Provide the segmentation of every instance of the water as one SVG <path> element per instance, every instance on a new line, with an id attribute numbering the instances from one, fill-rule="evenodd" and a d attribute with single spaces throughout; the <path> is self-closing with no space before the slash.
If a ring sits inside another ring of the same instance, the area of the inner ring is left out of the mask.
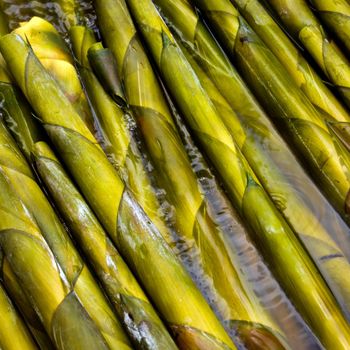
<path id="1" fill-rule="evenodd" d="M 55 1 L 19 0 L 1 0 L 0 2 L 4 11 L 9 19 L 9 28 L 12 30 L 18 27 L 21 22 L 27 21 L 34 16 L 39 16 L 44 18 L 52 23 L 62 35 L 66 37 L 67 29 L 72 24 L 70 20 L 67 19 L 59 4 L 59 1 L 53 2 Z M 98 38 L 100 38 L 96 23 L 96 16 L 93 9 L 92 0 L 82 1 L 84 0 L 75 0 L 71 11 L 75 11 L 77 16 L 77 24 L 83 24 L 94 30 Z M 74 2 L 72 1 L 65 1 L 67 0 L 61 2 L 69 4 Z"/>
<path id="2" fill-rule="evenodd" d="M 207 161 L 196 146 L 187 128 L 172 102 L 167 94 L 169 103 L 172 108 L 173 115 L 195 172 L 204 194 L 208 200 L 209 206 L 212 210 L 210 214 L 215 222 L 222 228 L 226 235 L 235 254 L 238 258 L 237 262 L 243 275 L 254 287 L 254 291 L 263 306 L 274 318 L 286 335 L 289 343 L 293 349 L 318 349 L 322 348 L 317 340 L 307 325 L 292 304 L 273 276 L 267 265 L 258 251 L 249 238 L 248 233 L 237 214 L 224 193 L 220 188 L 214 169 L 210 168 Z M 232 334 L 232 324 L 226 322 L 225 326 L 229 333 Z"/>
<path id="3" fill-rule="evenodd" d="M 268 267 L 249 238 L 247 232 L 225 195 L 221 190 L 217 179 L 194 143 L 181 118 L 176 112 L 174 105 L 173 108 L 174 116 L 193 167 L 203 192 L 206 197 L 211 209 L 211 216 L 218 226 L 224 229 L 233 251 L 237 257 L 241 272 L 254 286 L 254 290 L 264 307 L 270 312 L 286 334 L 293 349 L 317 349 L 321 348 L 316 339 L 289 300 L 272 275 Z M 16 28 L 20 22 L 27 21 L 33 16 L 39 16 L 43 17 L 55 25 L 62 35 L 66 36 L 67 29 L 71 23 L 63 14 L 62 8 L 54 2 L 38 1 L 0 0 L 5 12 L 9 17 L 10 30 Z M 178 237 L 174 244 L 178 255 L 209 302 L 213 307 L 215 299 L 210 293 L 210 282 L 206 279 L 201 267 L 191 249 Z M 75 2 L 78 15 L 78 22 L 83 23 L 93 29 L 99 38 L 99 34 L 93 9 L 92 2 L 79 0 Z M 349 231 L 340 220 L 326 220 L 329 210 L 327 205 L 327 215 L 322 216 L 321 220 L 325 226 L 336 226 L 329 231 L 336 232 Z M 164 189 L 158 188 L 157 191 L 163 207 L 167 213 L 167 218 L 170 225 L 174 219 L 171 207 L 165 200 Z M 234 323 L 226 322 L 225 327 L 234 337 Z M 344 243 L 344 235 L 335 237 L 339 243 Z M 152 165 L 147 161 L 148 168 L 152 173 Z"/>

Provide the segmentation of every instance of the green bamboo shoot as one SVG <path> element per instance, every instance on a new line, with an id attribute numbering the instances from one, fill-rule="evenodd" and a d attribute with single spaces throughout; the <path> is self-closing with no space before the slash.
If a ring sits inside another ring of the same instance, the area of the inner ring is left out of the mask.
<path id="1" fill-rule="evenodd" d="M 336 147 L 327 127 L 326 122 L 294 82 L 276 57 L 266 46 L 249 26 L 234 7 L 229 0 L 217 0 L 214 5 L 212 0 L 196 0 L 195 2 L 206 14 L 221 43 L 227 50 L 230 56 L 234 60 L 242 75 L 269 112 L 271 117 L 275 117 L 275 122 L 286 131 L 289 138 L 299 152 L 299 156 L 305 163 L 322 191 L 345 220 L 350 223 L 348 213 L 350 182 L 348 163 L 349 154 L 346 150 Z M 224 26 L 223 17 L 226 21 Z"/>
<path id="2" fill-rule="evenodd" d="M 238 257 L 237 265 L 244 275 L 247 280 L 254 281 L 254 290 L 264 308 L 272 315 L 274 319 L 285 335 L 289 345 L 293 348 L 297 348 L 301 350 L 317 349 L 320 347 L 320 343 L 295 308 L 273 275 L 266 262 L 252 241 L 247 226 L 243 226 L 242 220 L 219 183 L 219 179 L 214 171 L 204 157 L 205 155 L 199 150 L 182 118 L 173 103 L 163 84 L 162 86 L 172 112 L 173 117 L 182 139 L 184 145 L 191 161 L 192 167 L 201 185 L 201 188 L 208 201 L 208 213 L 219 226 L 223 229 L 234 252 L 236 252 Z M 235 324 L 230 322 L 225 324 L 231 335 Z M 347 227 L 345 223 L 343 225 Z"/>
<path id="3" fill-rule="evenodd" d="M 85 234 L 79 237 L 86 237 L 80 241 L 87 254 L 92 254 L 91 258 L 99 260 L 92 260 L 97 266 L 99 277 L 103 277 L 103 281 L 108 292 L 110 299 L 113 303 L 126 327 L 129 331 L 130 336 L 137 338 L 142 343 L 152 342 L 153 347 L 156 342 L 152 340 L 151 334 L 154 332 L 158 338 L 164 333 L 164 342 L 168 342 L 168 347 L 171 346 L 172 341 L 167 341 L 168 333 L 163 329 L 161 323 L 152 308 L 147 302 L 146 298 L 137 286 L 133 288 L 130 286 L 123 290 L 129 293 L 125 297 L 122 303 L 120 299 L 120 290 L 117 294 L 119 282 L 125 286 L 125 278 L 130 284 L 133 278 L 125 265 L 118 256 L 115 249 L 104 236 L 101 240 L 99 236 L 95 239 L 99 242 L 106 240 L 106 248 L 100 251 L 101 254 L 97 257 L 92 252 L 91 248 L 95 244 L 88 239 L 93 239 L 84 232 Z M 6 109 L 5 119 L 12 130 L 22 150 L 29 160 L 33 160 L 32 155 L 41 144 L 48 146 L 38 123 L 32 119 L 30 109 L 15 92 L 14 87 L 2 91 L 6 92 L 6 96 L 5 111 Z M 139 309 L 144 301 L 145 302 L 144 313 L 141 324 L 145 323 L 152 325 L 148 333 L 145 329 L 141 330 L 137 323 L 140 319 Z M 118 279 L 118 271 L 125 272 L 122 276 L 121 282 Z M 134 297 L 139 304 L 138 308 L 133 307 L 133 303 Z M 120 348 L 129 348 L 126 341 L 125 344 L 118 344 Z M 101 259 L 105 258 L 107 263 L 101 263 Z M 111 253 L 106 256 L 102 253 L 103 251 Z M 137 299 L 138 295 L 144 296 L 142 299 Z M 128 296 L 131 292 L 131 298 L 128 303 Z M 132 323 L 129 318 L 136 320 Z M 97 235 L 100 233 L 97 226 Z M 124 310 L 129 308 L 128 313 Z M 116 265 L 111 265 L 113 261 Z M 113 278 L 110 276 L 113 272 Z M 160 326 L 156 325 L 160 322 Z M 121 267 L 124 266 L 124 271 Z"/>
<path id="4" fill-rule="evenodd" d="M 350 316 L 350 282 L 344 279 L 342 275 L 350 273 L 350 264 L 340 248 L 332 238 L 331 234 L 320 223 L 319 218 L 325 210 L 332 211 L 311 184 L 298 164 L 263 113 L 256 113 L 254 118 L 244 113 L 243 101 L 249 106 L 249 99 L 237 98 L 236 90 L 232 86 L 241 86 L 242 96 L 249 96 L 247 90 L 242 85 L 240 80 L 225 56 L 220 50 L 189 3 L 185 0 L 173 0 L 169 1 L 155 0 L 155 1 L 183 44 L 183 51 L 209 97 L 219 113 L 222 120 L 264 187 L 278 208 L 306 247 L 345 311 Z M 300 193 L 305 193 L 308 197 L 306 202 Z M 288 180 L 293 173 L 293 181 Z M 189 30 L 189 22 L 193 30 Z M 312 200 L 311 206 L 307 203 Z M 263 146 L 269 144 L 268 148 Z M 222 83 L 226 80 L 227 84 Z"/>
<path id="5" fill-rule="evenodd" d="M 221 176 L 233 202 L 237 208 L 256 234 L 255 239 L 259 244 L 266 258 L 271 257 L 270 263 L 282 284 L 304 317 L 326 346 L 342 349 L 349 347 L 350 336 L 349 327 L 340 311 L 338 306 L 314 265 L 287 224 L 276 210 L 271 201 L 260 185 L 255 175 L 242 155 L 208 96 L 204 91 L 197 77 L 177 45 L 169 30 L 160 17 L 151 1 L 147 0 L 128 0 L 127 3 L 140 29 L 157 66 L 164 80 L 192 130 L 196 135 Z M 335 332 L 342 335 L 334 339 Z"/>
<path id="6" fill-rule="evenodd" d="M 61 266 L 69 282 L 74 289 L 82 304 L 96 324 L 112 349 L 118 349 L 124 343 L 128 344 L 128 341 L 122 329 L 108 303 L 84 262 L 76 250 L 66 231 L 38 184 L 28 164 L 20 152 L 11 136 L 2 123 L 0 123 L 0 165 L 3 173 L 8 179 L 16 193 L 33 215 L 44 237 Z"/>
<path id="7" fill-rule="evenodd" d="M 139 149 L 138 141 L 135 137 L 135 122 L 131 113 L 127 109 L 118 107 L 105 91 L 92 71 L 87 58 L 87 51 L 95 42 L 94 36 L 93 32 L 81 26 L 71 27 L 70 36 L 76 60 L 79 62 L 80 73 L 90 101 L 95 113 L 100 130 L 102 134 L 102 145 L 108 157 L 116 169 L 120 177 L 125 183 L 143 209 L 160 232 L 165 237 L 170 237 L 171 233 L 165 224 L 164 214 L 161 208 L 149 175 L 145 168 L 145 161 L 144 156 Z M 113 84 L 114 97 L 122 106 L 126 103 L 118 81 Z M 109 76 L 112 77 L 113 73 L 109 72 Z M 105 55 L 106 50 L 101 54 Z"/>
<path id="8" fill-rule="evenodd" d="M 1 276 L 4 286 L 11 298 L 23 317 L 33 337 L 41 350 L 51 349 L 55 347 L 54 346 L 41 322 L 39 317 L 31 305 L 30 301 L 24 291 L 19 284 L 7 260 L 3 259 L 2 267 Z"/>
<path id="9" fill-rule="evenodd" d="M 2 285 L 0 285 L 0 325 L 1 323 L 0 332 L 0 348 L 3 350 L 16 350 L 20 349 L 27 350 L 33 350 L 37 349 L 37 347 L 29 332 L 29 331 L 6 293 Z"/>
<path id="10" fill-rule="evenodd" d="M 6 259 L 20 284 L 40 318 L 57 349 L 95 349 L 108 350 L 109 348 L 98 329 L 81 304 L 63 272 L 54 257 L 29 211 L 18 198 L 14 190 L 7 180 L 1 165 L 0 170 L 0 245 Z"/>
<path id="11" fill-rule="evenodd" d="M 302 52 L 300 52 L 267 11 L 258 0 L 232 0 L 231 2 L 235 5 L 242 15 L 253 29 L 276 56 L 288 71 L 291 76 L 300 88 L 307 96 L 313 104 L 323 115 L 327 119 L 332 118 L 336 121 L 343 122 L 350 122 L 350 116 L 348 112 L 327 87 L 312 67 L 304 57 Z"/>
<path id="12" fill-rule="evenodd" d="M 207 213 L 208 209 L 197 182 L 181 140 L 177 132 L 164 98 L 158 86 L 148 83 L 147 79 L 151 79 L 152 84 L 156 81 L 149 63 L 144 54 L 140 45 L 134 44 L 135 59 L 131 53 L 127 58 L 123 58 L 123 62 L 131 62 L 130 66 L 126 64 L 124 68 L 127 73 L 121 77 L 128 94 L 127 103 L 131 106 L 151 156 L 152 162 L 157 169 L 155 176 L 159 181 L 162 188 L 165 188 L 168 194 L 167 199 L 176 211 L 176 230 L 182 242 L 193 252 L 191 256 L 194 261 L 198 260 L 204 271 L 204 278 L 211 278 L 210 299 L 215 297 L 214 309 L 219 309 L 219 314 L 225 321 L 234 320 L 239 334 L 241 327 L 245 328 L 246 322 L 255 322 L 273 329 L 277 328 L 260 306 L 251 288 L 247 288 L 247 283 L 243 280 L 234 267 L 223 233 L 215 225 Z M 112 7 L 110 2 L 104 2 L 103 4 L 113 18 L 121 24 L 127 21 L 120 19 L 118 14 L 126 13 L 118 10 L 118 4 Z M 138 82 L 143 81 L 144 85 L 139 84 L 131 85 L 129 76 L 138 76 Z M 89 51 L 96 57 L 100 46 L 92 45 Z M 125 52 L 122 42 L 118 37 L 113 37 L 114 41 L 119 43 L 118 47 Z M 169 236 L 164 236 L 171 247 L 177 243 Z M 175 171 L 179 174 L 178 182 L 172 175 Z M 144 67 L 137 71 L 133 71 L 131 67 Z M 120 34 L 130 31 L 121 28 Z M 81 38 L 87 38 L 89 33 L 85 33 Z M 87 55 L 87 50 L 84 54 L 81 50 L 83 57 Z M 262 327 L 258 324 L 257 331 Z M 269 333 L 264 330 L 264 336 Z M 268 339 L 269 344 L 274 340 Z M 154 142 L 155 138 L 157 142 L 156 147 Z M 152 92 L 153 98 L 149 98 Z M 139 52 L 135 47 L 140 48 Z"/>
<path id="13" fill-rule="evenodd" d="M 30 21 L 26 22 L 22 22 L 20 27 L 13 31 L 20 35 L 29 42 L 33 50 L 44 66 L 51 74 L 54 77 L 90 130 L 94 131 L 94 125 L 90 109 L 76 70 L 68 47 L 53 25 L 47 21 L 39 17 L 32 17 Z"/>
<path id="14" fill-rule="evenodd" d="M 308 6 L 305 0 L 267 0 L 276 12 L 281 20 L 293 37 L 301 42 L 304 47 L 311 55 L 327 77 L 335 86 L 342 96 L 345 103 L 350 107 L 350 62 L 344 54 L 340 50 L 333 40 L 330 39 L 319 21 Z"/>
<path id="15" fill-rule="evenodd" d="M 91 16 L 88 11 L 91 9 L 92 5 L 87 2 L 84 3 L 78 0 L 54 0 L 50 1 L 44 0 L 13 0 L 9 1 L 5 0 L 0 0 L 0 8 L 6 13 L 11 30 L 18 28 L 22 22 L 36 16 L 45 18 L 57 28 L 61 34 L 66 34 L 67 29 L 83 21 L 83 22 L 91 20 Z"/>
<path id="16" fill-rule="evenodd" d="M 136 280 L 103 229 L 95 216 L 80 194 L 47 144 L 40 142 L 35 145 L 33 153 L 37 170 L 65 220 L 76 240 L 93 266 L 105 290 L 130 336 L 136 344 L 149 349 L 177 349 L 171 338 Z M 158 338 L 157 340 L 151 339 L 155 334 Z"/>
<path id="17" fill-rule="evenodd" d="M 59 13 L 57 14 L 62 20 L 64 24 L 65 22 L 66 28 L 70 28 L 70 27 L 78 24 L 79 20 L 79 19 L 76 15 L 77 8 L 79 8 L 79 7 L 76 0 L 55 0 L 54 2 L 58 4 L 59 6 Z"/>
<path id="18" fill-rule="evenodd" d="M 82 303 L 98 326 L 112 348 L 118 347 L 122 343 L 129 344 L 126 337 L 102 292 L 97 285 L 85 264 L 77 252 L 66 231 L 38 184 L 29 166 L 2 123 L 0 129 L 0 162 L 4 171 L 13 185 L 18 195 L 34 216 L 45 238 L 61 265 L 69 281 L 73 286 Z M 34 143 L 40 140 L 45 140 L 41 135 L 40 129 L 36 128 L 31 118 L 31 109 L 22 101 L 20 96 L 12 85 L 6 70 L 6 66 L 1 65 L 0 73 L 0 90 L 5 97 L 4 106 L 4 117 L 8 124 L 16 126 L 19 143 L 27 158 L 31 160 L 31 154 Z"/>
<path id="19" fill-rule="evenodd" d="M 252 295 L 246 292 L 233 265 L 222 234 L 214 225 L 207 212 L 206 204 L 199 190 L 197 180 L 193 172 L 185 150 L 183 146 L 161 92 L 157 87 L 154 77 L 151 85 L 142 70 L 137 73 L 129 72 L 121 77 L 124 83 L 129 98 L 127 101 L 133 109 L 142 133 L 159 174 L 164 174 L 160 176 L 162 186 L 170 194 L 167 198 L 176 211 L 176 219 L 177 231 L 182 241 L 186 242 L 193 252 L 193 261 L 199 256 L 200 265 L 204 268 L 205 278 L 210 277 L 214 286 L 213 294 L 220 301 L 220 296 L 223 301 L 215 303 L 216 308 L 220 304 L 224 305 L 218 311 L 225 320 L 231 319 L 236 321 L 239 329 L 239 320 L 259 322 L 270 328 L 277 328 L 263 311 Z M 140 63 L 131 64 L 134 68 L 142 66 L 148 73 L 151 78 L 153 73 L 141 50 Z M 144 81 L 149 87 L 136 85 L 132 87 L 128 77 L 134 74 L 139 75 L 139 81 Z M 147 91 L 152 92 L 155 101 L 159 101 L 158 114 L 151 112 L 157 107 L 146 101 L 153 101 L 147 96 Z M 171 180 L 170 175 L 175 171 L 183 173 L 178 177 L 181 181 Z M 154 149 L 154 139 L 158 139 L 158 146 L 164 151 L 160 153 Z M 104 1 L 104 4 L 112 16 L 114 7 Z M 170 246 L 174 244 L 170 237 L 165 236 Z M 130 99 L 131 94 L 136 99 L 136 95 L 144 97 L 134 100 Z M 167 113 L 165 117 L 161 114 L 162 110 Z M 217 272 L 221 270 L 226 274 L 222 275 Z M 133 62 L 131 54 L 128 62 Z M 138 62 L 139 58 L 136 56 L 134 61 Z M 129 32 L 123 28 L 121 32 Z M 96 47 L 91 47 L 93 48 L 96 56 Z M 122 44 L 118 47 L 123 50 Z"/>
<path id="20" fill-rule="evenodd" d="M 192 349 L 199 342 L 214 344 L 219 348 L 236 348 L 192 281 L 161 236 L 129 192 L 124 189 L 124 185 L 92 135 L 55 81 L 40 63 L 28 45 L 17 34 L 8 34 L 0 40 L 1 51 L 14 77 L 39 117 L 43 120 L 45 129 L 80 189 L 129 265 L 140 280 L 164 319 L 175 334 L 179 345 L 187 349 Z"/>
<path id="21" fill-rule="evenodd" d="M 164 236 L 170 235 L 161 215 L 161 209 L 148 176 L 144 169 L 143 158 L 138 149 L 138 145 L 131 135 L 132 131 L 128 129 L 130 117 L 116 106 L 112 101 L 107 99 L 102 87 L 100 87 L 96 78 L 88 68 L 80 64 L 80 72 L 91 103 L 95 107 L 95 112 L 98 118 L 95 122 L 85 117 L 87 113 L 87 106 L 80 102 L 76 111 L 83 116 L 83 120 L 90 130 L 95 129 L 91 126 L 95 124 L 96 129 L 103 135 L 98 135 L 99 140 L 104 146 L 106 152 L 121 177 L 152 221 Z M 75 107 L 79 100 L 86 102 L 85 96 L 82 90 L 77 73 L 73 64 L 73 60 L 64 41 L 52 25 L 40 18 L 32 18 L 32 20 L 15 31 L 28 40 L 34 52 L 48 71 L 52 74 L 69 99 Z M 45 57 L 59 57 L 60 64 L 56 64 L 56 59 L 49 59 Z M 75 86 L 73 95 L 70 91 L 71 85 Z"/>
<path id="22" fill-rule="evenodd" d="M 350 52 L 350 4 L 345 0 L 309 0 L 312 6 L 316 11 L 319 16 L 329 30 L 337 36 L 344 47 Z"/>
<path id="23" fill-rule="evenodd" d="M 350 152 L 350 127 L 348 123 L 336 122 L 328 122 L 328 126 L 332 135 L 333 132 L 333 134 L 337 139 L 341 141 L 345 148 Z"/>

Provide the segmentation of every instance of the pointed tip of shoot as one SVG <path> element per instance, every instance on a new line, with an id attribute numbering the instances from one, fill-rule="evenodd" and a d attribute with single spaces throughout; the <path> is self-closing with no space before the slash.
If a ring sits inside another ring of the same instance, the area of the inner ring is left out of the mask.
<path id="1" fill-rule="evenodd" d="M 252 323 L 244 322 L 240 322 L 237 328 L 237 332 L 239 336 L 240 340 L 243 340 L 244 346 L 248 349 L 275 350 L 282 350 L 287 349 L 278 338 L 268 329 L 262 326 Z"/>
<path id="2" fill-rule="evenodd" d="M 247 182 L 247 187 L 250 186 L 258 186 L 258 184 L 254 179 L 251 174 L 247 172 L 246 174 Z"/>
<path id="3" fill-rule="evenodd" d="M 40 141 L 34 144 L 32 151 L 32 155 L 33 159 L 36 159 L 40 157 L 44 157 L 58 162 L 58 160 L 52 150 L 47 143 L 43 141 Z"/>
<path id="4" fill-rule="evenodd" d="M 161 34 L 162 36 L 162 41 L 163 45 L 165 48 L 171 45 L 173 45 L 173 43 L 171 39 L 170 39 L 168 34 L 164 31 L 163 30 Z"/>

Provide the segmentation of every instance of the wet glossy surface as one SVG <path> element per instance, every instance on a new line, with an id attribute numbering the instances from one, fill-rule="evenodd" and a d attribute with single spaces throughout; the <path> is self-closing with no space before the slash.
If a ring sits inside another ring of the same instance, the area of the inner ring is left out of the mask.
<path id="1" fill-rule="evenodd" d="M 27 21 L 34 16 L 40 16 L 51 22 L 62 34 L 66 35 L 66 29 L 69 25 L 69 21 L 65 16 L 59 4 L 59 1 L 46 1 L 44 0 L 40 1 L 32 0 L 28 1 L 24 0 L 1 0 L 0 3 L 9 18 L 9 26 L 11 30 L 17 28 L 20 22 Z M 93 29 L 97 34 L 98 32 L 96 24 L 96 16 L 93 10 L 92 0 L 78 0 L 74 2 L 76 7 L 72 10 L 77 10 L 79 24 L 83 24 Z M 68 4 L 71 1 L 67 1 Z"/>
<path id="2" fill-rule="evenodd" d="M 230 243 L 233 250 L 238 257 L 238 263 L 243 273 L 246 277 L 254 286 L 254 291 L 260 300 L 265 309 L 269 311 L 287 336 L 289 344 L 294 348 L 301 349 L 320 349 L 322 348 L 308 327 L 305 323 L 272 275 L 269 268 L 248 236 L 247 230 L 243 225 L 236 212 L 228 200 L 225 194 L 218 188 L 219 180 L 215 173 L 215 169 L 209 167 L 207 162 L 197 147 L 181 117 L 176 110 L 175 106 L 171 104 L 175 121 L 189 156 L 193 168 L 201 185 L 203 191 L 210 202 L 212 211 L 211 215 L 214 221 L 218 223 L 223 229 Z M 182 255 L 183 262 L 191 267 L 193 276 L 198 275 L 196 266 L 192 264 L 190 256 L 185 251 Z M 233 337 L 236 328 L 234 322 L 225 325 Z M 206 277 L 203 275 L 200 283 L 205 286 L 201 289 L 205 291 Z M 208 293 L 207 297 L 210 302 L 210 296 Z"/>
<path id="3" fill-rule="evenodd" d="M 212 216 L 223 226 L 227 228 L 227 234 L 230 239 L 232 247 L 240 258 L 239 263 L 244 274 L 249 275 L 249 280 L 254 282 L 254 290 L 260 299 L 265 308 L 271 311 L 289 338 L 294 340 L 293 348 L 300 349 L 318 349 L 319 347 L 304 323 L 274 279 L 256 249 L 248 240 L 245 231 L 240 222 L 235 220 L 230 207 L 220 197 L 221 193 L 216 193 L 217 185 L 212 173 L 193 144 L 179 116 L 176 117 L 178 127 L 182 130 L 182 136 L 194 169 L 202 186 L 204 192 L 212 204 Z M 65 35 L 67 24 L 62 14 L 57 17 L 56 13 L 62 13 L 58 5 L 51 2 L 35 1 L 20 1 L 2 0 L 5 11 L 10 17 L 10 25 L 11 29 L 17 28 L 19 22 L 28 20 L 34 15 L 41 16 L 50 21 Z M 335 220 L 326 220 L 326 213 L 320 220 L 334 233 L 340 232 L 339 237 L 334 237 L 342 247 L 348 246 L 350 236 L 346 225 L 333 213 Z M 97 32 L 96 17 L 92 10 L 92 1 L 80 1 L 83 9 L 80 13 L 80 18 L 85 18 L 84 22 Z M 175 244 L 179 252 L 179 256 L 188 269 L 193 271 L 192 275 L 198 277 L 198 267 L 193 262 L 190 252 L 182 249 L 183 243 L 179 238 Z M 205 276 L 201 276 L 201 282 L 195 281 L 201 286 L 201 290 L 205 294 L 207 282 Z M 164 197 L 164 190 L 159 188 L 160 198 Z M 287 174 L 289 180 L 293 183 L 293 174 Z M 171 207 L 169 213 L 169 221 L 172 222 Z M 227 329 L 234 329 L 234 325 L 226 325 Z M 310 207 L 312 207 L 311 198 L 305 198 L 306 201 L 310 201 Z M 163 206 L 169 208 L 165 200 Z M 211 296 L 205 295 L 210 302 Z M 328 216 L 328 210 L 333 211 L 326 205 Z"/>

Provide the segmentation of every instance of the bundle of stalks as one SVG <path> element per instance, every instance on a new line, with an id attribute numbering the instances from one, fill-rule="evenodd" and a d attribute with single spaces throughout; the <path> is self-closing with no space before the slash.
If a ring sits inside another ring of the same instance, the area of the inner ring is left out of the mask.
<path id="1" fill-rule="evenodd" d="M 223 179 L 232 201 L 256 234 L 255 239 L 259 244 L 266 258 L 274 256 L 270 262 L 284 287 L 305 318 L 326 346 L 331 344 L 335 341 L 340 348 L 346 348 L 349 341 L 348 336 L 348 326 L 341 313 L 338 306 L 308 255 L 290 228 L 277 211 L 237 146 L 212 103 L 200 84 L 198 78 L 181 51 L 169 30 L 161 18 L 152 2 L 147 0 L 139 1 L 128 0 L 127 4 L 145 40 L 163 79 L 174 99 L 181 110 L 188 123 Z M 335 340 L 331 332 L 327 332 L 324 328 L 324 323 L 329 321 L 330 314 L 334 323 L 334 312 L 338 315 L 334 324 L 328 324 L 328 331 L 332 328 L 342 335 Z M 307 304 L 312 307 L 305 308 L 305 298 L 308 298 Z M 306 292 L 311 289 L 316 293 Z M 344 331 L 339 332 L 340 326 Z M 306 293 L 299 293 L 302 289 Z"/>
<path id="2" fill-rule="evenodd" d="M 166 243 L 132 196 L 127 190 L 94 138 L 56 82 L 40 63 L 26 43 L 16 33 L 2 37 L 2 52 L 14 76 L 33 108 L 44 123 L 44 127 L 72 176 L 99 219 L 126 260 L 143 285 L 155 305 L 176 336 L 179 345 L 186 348 L 194 348 L 196 343 L 217 343 L 223 347 L 235 348 L 232 342 L 208 305 Z M 182 295 L 181 301 L 177 295 Z"/>

